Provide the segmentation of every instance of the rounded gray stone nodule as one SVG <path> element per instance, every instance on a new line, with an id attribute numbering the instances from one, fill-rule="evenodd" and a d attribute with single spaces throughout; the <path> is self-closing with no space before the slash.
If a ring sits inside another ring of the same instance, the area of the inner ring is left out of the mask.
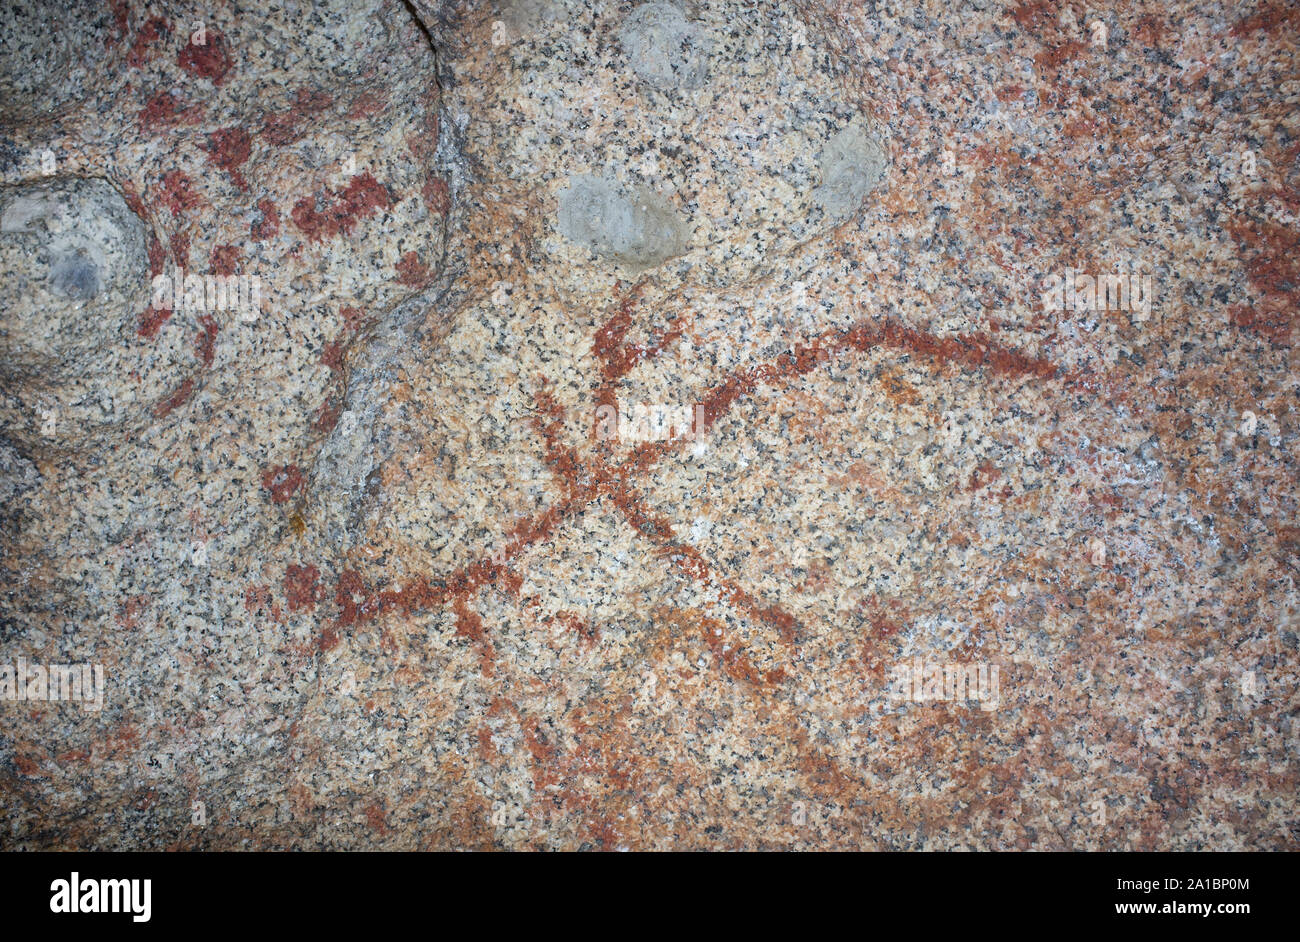
<path id="1" fill-rule="evenodd" d="M 674 3 L 654 1 L 639 6 L 626 17 L 617 33 L 630 67 L 641 79 L 662 90 L 684 89 L 689 90 L 700 88 L 707 82 L 711 44 L 703 28 L 689 20 L 680 8 Z"/>
<path id="2" fill-rule="evenodd" d="M 155 419 L 154 405 L 176 391 L 196 366 L 193 337 L 183 326 L 145 339 L 138 334 L 139 317 L 149 303 L 150 287 L 146 224 L 108 181 L 96 178 L 59 177 L 0 188 L 0 390 L 0 424 L 11 438 L 31 449 L 81 447 L 126 427 L 140 430 Z"/>
<path id="3" fill-rule="evenodd" d="M 884 177 L 887 161 L 887 156 L 883 145 L 864 118 L 857 118 L 830 139 L 818 157 L 823 181 L 814 192 L 814 198 L 831 220 L 841 222 L 851 217 L 858 209 L 866 197 Z"/>
<path id="4" fill-rule="evenodd" d="M 0 188 L 0 372 L 55 377 L 68 372 L 83 373 L 96 369 L 101 355 L 134 327 L 137 305 L 149 281 L 145 228 L 117 190 L 100 179 L 64 178 L 51 181 Z"/>
<path id="5" fill-rule="evenodd" d="M 608 178 L 591 175 L 579 175 L 570 179 L 568 188 L 560 193 L 557 223 L 558 230 L 563 236 L 600 256 L 617 262 L 633 270 L 642 270 L 654 267 L 686 251 L 688 231 L 687 223 L 666 197 L 648 188 L 639 186 L 624 188 Z"/>

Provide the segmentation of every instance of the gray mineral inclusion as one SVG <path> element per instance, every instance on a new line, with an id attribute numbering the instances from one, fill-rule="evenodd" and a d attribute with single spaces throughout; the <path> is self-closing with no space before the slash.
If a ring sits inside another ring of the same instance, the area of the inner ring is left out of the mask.
<path id="1" fill-rule="evenodd" d="M 663 90 L 700 88 L 707 80 L 710 43 L 701 27 L 689 21 L 677 5 L 666 2 L 649 2 L 637 7 L 624 21 L 619 30 L 619 38 L 631 68 L 643 80 Z"/>
<path id="2" fill-rule="evenodd" d="M 129 334 L 139 300 L 149 292 L 145 228 L 117 190 L 104 180 L 89 178 L 54 178 L 47 181 L 0 188 L 0 371 L 78 373 L 93 370 L 101 352 L 119 342 L 123 329 Z"/>
<path id="3" fill-rule="evenodd" d="M 872 133 L 864 120 L 856 119 L 829 140 L 819 157 L 823 183 L 814 191 L 814 197 L 829 218 L 841 221 L 853 215 L 868 194 L 883 178 L 887 161 L 883 144 Z"/>
<path id="4" fill-rule="evenodd" d="M 54 288 L 69 297 L 79 300 L 88 300 L 99 293 L 100 279 L 98 265 L 81 249 L 74 249 L 57 258 L 51 267 L 51 283 Z"/>
<path id="5" fill-rule="evenodd" d="M 589 249 L 597 255 L 617 261 L 632 269 L 650 268 L 685 252 L 687 233 L 685 220 L 664 196 L 648 188 L 638 186 L 625 189 L 610 179 L 591 175 L 580 175 L 572 178 L 569 187 L 559 195 L 558 229 L 566 238 Z"/>

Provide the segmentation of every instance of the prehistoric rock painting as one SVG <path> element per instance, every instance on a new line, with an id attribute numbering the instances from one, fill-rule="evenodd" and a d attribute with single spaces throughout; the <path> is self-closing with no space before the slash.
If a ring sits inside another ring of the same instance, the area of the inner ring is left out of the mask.
<path id="1" fill-rule="evenodd" d="M 1280 91 L 1296 72 L 1296 16 L 1286 5 L 1000 3 L 975 7 L 715 0 L 319 0 L 252 12 L 221 4 L 21 1 L 0 11 L 0 848 L 135 849 L 1295 849 L 1297 845 L 1297 373 L 1294 353 L 1300 117 Z"/>

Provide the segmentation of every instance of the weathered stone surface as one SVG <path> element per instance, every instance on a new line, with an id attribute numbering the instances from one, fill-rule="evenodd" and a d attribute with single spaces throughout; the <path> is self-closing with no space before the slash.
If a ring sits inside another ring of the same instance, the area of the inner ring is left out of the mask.
<path id="1" fill-rule="evenodd" d="M 61 0 L 57 4 L 45 0 L 13 0 L 0 9 L 0 27 L 5 39 L 0 45 L 0 121 L 42 123 L 88 95 L 93 95 L 99 72 L 111 58 L 112 12 L 110 5 L 92 0 Z"/>
<path id="2" fill-rule="evenodd" d="M 250 7 L 173 2 L 95 7 L 70 34 L 30 3 L 0 11 L 0 661 L 104 665 L 105 708 L 0 701 L 0 848 L 506 848 L 1277 849 L 1296 848 L 1297 510 L 1295 112 L 1281 92 L 1295 70 L 1294 18 L 1283 10 L 1130 3 L 1087 22 L 1042 3 L 944 8 L 838 2 L 323 1 Z M 259 277 L 255 310 L 155 304 L 155 278 Z"/>

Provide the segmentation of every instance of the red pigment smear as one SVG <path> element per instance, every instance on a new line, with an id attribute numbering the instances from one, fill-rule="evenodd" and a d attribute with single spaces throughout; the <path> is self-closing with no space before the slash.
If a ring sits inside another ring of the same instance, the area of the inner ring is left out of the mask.
<path id="1" fill-rule="evenodd" d="M 288 604 L 289 612 L 314 609 L 318 599 L 319 569 L 313 565 L 299 566 L 294 563 L 287 566 L 283 582 Z"/>
<path id="2" fill-rule="evenodd" d="M 1039 69 L 1045 71 L 1057 71 L 1066 63 L 1080 56 L 1087 51 L 1088 45 L 1080 41 L 1071 41 L 1043 51 L 1035 56 L 1035 62 Z"/>
<path id="3" fill-rule="evenodd" d="M 251 151 L 251 136 L 245 129 L 235 126 L 216 131 L 209 135 L 207 148 L 210 162 L 228 173 L 236 186 L 243 190 L 248 190 L 247 182 L 238 168 L 247 161 Z"/>
<path id="4" fill-rule="evenodd" d="M 1077 141 L 1081 138 L 1087 138 L 1091 140 L 1104 135 L 1107 131 L 1102 122 L 1080 117 L 1068 122 L 1062 127 L 1062 131 L 1065 136 Z"/>
<path id="5" fill-rule="evenodd" d="M 561 407 L 544 387 L 534 395 L 538 415 L 547 416 L 545 423 L 534 414 L 529 420 L 543 441 L 545 461 L 554 469 L 565 484 L 567 494 L 573 500 L 589 490 L 589 485 L 582 482 L 592 479 L 593 469 L 584 465 L 575 450 L 563 444 L 562 435 L 564 415 Z"/>
<path id="6" fill-rule="evenodd" d="M 148 254 L 151 277 L 155 277 L 163 272 L 165 261 L 165 251 L 160 242 L 154 234 L 150 232 L 148 246 Z"/>
<path id="7" fill-rule="evenodd" d="M 1300 7 L 1291 2 L 1282 2 L 1267 5 L 1254 14 L 1236 23 L 1231 30 L 1231 36 L 1242 37 L 1260 29 L 1271 35 L 1284 25 L 1293 25 L 1300 17 Z"/>
<path id="8" fill-rule="evenodd" d="M 353 570 L 346 570 L 339 575 L 335 595 L 335 600 L 340 612 L 338 619 L 339 625 L 348 626 L 357 623 L 361 615 L 367 592 L 366 588 L 359 574 Z"/>
<path id="9" fill-rule="evenodd" d="M 1244 257 L 1249 253 L 1246 263 L 1246 274 L 1258 292 L 1266 296 L 1294 296 L 1300 289 L 1300 234 L 1285 226 L 1270 222 L 1233 221 L 1226 226 L 1239 246 L 1239 253 Z"/>
<path id="10" fill-rule="evenodd" d="M 220 86 L 224 81 L 233 64 L 223 36 L 214 30 L 205 30 L 206 43 L 201 45 L 188 41 L 177 57 L 177 64 L 184 70 L 197 77 L 208 79 L 216 86 Z"/>
<path id="11" fill-rule="evenodd" d="M 649 456 L 666 454 L 666 443 L 654 443 L 660 448 L 636 455 L 626 464 L 612 473 L 607 466 L 600 464 L 594 469 L 579 464 L 571 451 L 561 456 L 552 438 L 554 432 L 533 419 L 547 444 L 547 461 L 566 482 L 571 502 L 584 505 L 602 494 L 609 494 L 635 531 L 658 545 L 660 552 L 671 560 L 689 576 L 702 582 L 716 584 L 732 602 L 755 617 L 776 626 L 786 642 L 794 642 L 798 626 L 794 618 L 777 607 L 764 605 L 738 586 L 717 574 L 697 550 L 678 541 L 669 521 L 649 514 L 630 492 L 625 483 L 631 469 L 643 470 Z M 537 395 L 538 411 L 553 416 L 553 422 L 558 422 L 559 407 L 544 390 Z M 580 483 L 579 469 L 584 479 L 594 481 L 594 485 Z"/>
<path id="12" fill-rule="evenodd" d="M 271 143 L 277 146 L 286 146 L 294 142 L 304 133 L 299 127 L 299 118 L 291 112 L 286 112 L 267 116 L 260 133 Z"/>
<path id="13" fill-rule="evenodd" d="M 362 607 L 369 617 L 372 609 L 374 617 L 386 611 L 399 611 L 405 614 L 409 614 L 417 610 L 431 607 L 444 598 L 446 594 L 435 591 L 426 577 L 419 577 L 398 590 L 384 590 L 377 593 Z"/>
<path id="14" fill-rule="evenodd" d="M 215 342 L 218 331 L 218 325 L 214 317 L 205 314 L 198 318 L 202 330 L 196 345 L 196 352 L 205 369 L 211 367 L 215 352 Z"/>
<path id="15" fill-rule="evenodd" d="M 137 34 L 127 57 L 127 63 L 131 68 L 141 68 L 153 54 L 150 48 L 160 37 L 163 32 L 170 32 L 168 21 L 161 17 L 153 17 L 147 21 Z"/>
<path id="16" fill-rule="evenodd" d="M 985 461 L 978 465 L 972 474 L 966 490 L 972 492 L 983 488 L 1001 476 L 1001 471 L 989 462 Z"/>
<path id="17" fill-rule="evenodd" d="M 112 6 L 116 35 L 105 36 L 105 44 L 108 49 L 115 46 L 125 38 L 129 30 L 129 6 L 127 0 L 115 0 Z"/>
<path id="18" fill-rule="evenodd" d="M 157 334 L 163 323 L 172 315 L 173 311 L 168 308 L 155 308 L 150 305 L 140 317 L 137 332 L 138 336 L 148 339 L 153 339 Z"/>
<path id="19" fill-rule="evenodd" d="M 147 251 L 151 278 L 162 273 L 165 262 L 165 251 L 155 233 L 149 230 L 147 240 Z M 122 184 L 124 199 L 131 211 L 149 228 L 150 224 L 149 215 L 144 203 L 136 189 L 128 181 Z"/>
<path id="20" fill-rule="evenodd" d="M 1234 325 L 1265 337 L 1275 344 L 1289 345 L 1295 318 L 1295 302 L 1300 290 L 1300 235 L 1284 226 L 1269 222 L 1234 221 L 1226 226 L 1237 243 L 1249 282 L 1262 299 L 1252 305 L 1236 305 L 1229 309 L 1229 318 Z"/>
<path id="21" fill-rule="evenodd" d="M 368 806 L 365 810 L 368 825 L 371 829 L 377 831 L 381 837 L 387 833 L 387 828 L 385 822 L 385 812 L 381 803 L 375 802 Z"/>
<path id="22" fill-rule="evenodd" d="M 426 183 L 422 189 L 422 196 L 426 205 L 431 211 L 441 215 L 447 215 L 450 209 L 450 196 L 447 181 L 441 178 L 437 178 Z"/>
<path id="23" fill-rule="evenodd" d="M 909 618 L 900 600 L 896 599 L 889 600 L 887 607 L 881 603 L 878 597 L 873 593 L 867 597 L 864 604 L 868 612 L 868 620 L 877 635 L 881 638 L 887 638 L 899 632 Z"/>
<path id="24" fill-rule="evenodd" d="M 361 603 L 341 604 L 340 624 L 350 624 L 360 621 L 370 621 L 390 612 L 397 612 L 406 615 L 458 600 L 463 608 L 479 587 L 499 580 L 512 581 L 503 577 L 504 565 L 489 558 L 457 571 L 448 577 L 443 588 L 436 588 L 423 576 L 410 581 L 400 590 L 386 590 L 364 595 Z M 568 505 L 548 509 L 537 521 L 526 521 L 515 529 L 513 543 L 508 552 L 512 556 L 525 546 L 550 536 L 559 522 L 574 509 Z M 348 577 L 350 590 L 346 597 L 366 592 L 356 573 L 345 573 L 340 582 L 336 598 L 345 598 L 343 578 Z M 478 640 L 485 640 L 475 634 L 475 627 L 482 629 L 482 622 L 466 608 L 466 616 L 458 633 L 468 633 Z M 491 661 L 490 647 L 483 651 L 485 666 Z"/>
<path id="25" fill-rule="evenodd" d="M 1270 309 L 1245 305 L 1234 305 L 1228 310 L 1230 323 L 1239 328 L 1262 336 L 1277 346 L 1289 346 L 1293 329 L 1294 316 L 1281 306 L 1276 306 Z"/>
<path id="26" fill-rule="evenodd" d="M 341 414 L 341 405 L 336 398 L 331 396 L 321 406 L 312 424 L 313 429 L 318 432 L 327 433 L 335 427 Z"/>
<path id="27" fill-rule="evenodd" d="M 333 103 L 333 96 L 322 89 L 314 89 L 303 86 L 296 91 L 294 109 L 298 113 L 304 115 L 318 114 L 329 108 Z"/>
<path id="28" fill-rule="evenodd" d="M 244 600 L 244 608 L 248 613 L 253 614 L 270 608 L 270 597 L 269 586 L 263 585 L 250 585 L 245 589 Z"/>
<path id="29" fill-rule="evenodd" d="M 317 643 L 318 648 L 321 653 L 325 653 L 337 646 L 340 640 L 337 630 L 333 626 L 328 626 L 322 631 Z"/>
<path id="30" fill-rule="evenodd" d="M 703 585 L 716 585 L 734 605 L 754 617 L 776 627 L 785 643 L 796 642 L 799 626 L 793 617 L 776 606 L 765 605 L 734 583 L 722 577 L 696 548 L 678 540 L 669 521 L 664 518 L 651 514 L 625 487 L 620 487 L 612 494 L 614 502 L 636 532 L 657 545 L 659 554 L 667 558 L 687 575 Z"/>
<path id="31" fill-rule="evenodd" d="M 566 499 L 514 527 L 504 551 L 507 561 L 532 544 L 551 538 L 561 522 L 597 498 L 610 496 L 636 531 L 657 545 L 657 550 L 693 578 L 716 585 L 733 604 L 757 618 L 776 626 L 787 644 L 797 640 L 798 622 L 778 607 L 765 605 L 740 587 L 720 577 L 696 549 L 678 541 L 668 520 L 651 515 L 628 489 L 628 479 L 644 472 L 680 438 L 640 446 L 621 464 L 612 468 L 600 461 L 584 462 L 560 441 L 564 412 L 544 388 L 536 397 L 539 413 L 549 419 L 531 418 L 545 443 L 548 461 L 566 485 Z M 998 376 L 1055 378 L 1059 370 L 1049 361 L 1030 357 L 978 335 L 942 338 L 895 323 L 865 323 L 848 330 L 827 332 L 812 345 L 782 354 L 769 364 L 734 372 L 709 393 L 705 402 L 706 428 L 716 422 L 740 397 L 751 395 L 759 385 L 806 373 L 838 353 L 886 346 L 973 368 L 984 368 Z M 410 613 L 451 601 L 458 620 L 457 633 L 477 639 L 487 638 L 480 618 L 468 608 L 468 599 L 484 583 L 508 581 L 505 563 L 487 558 L 455 572 L 437 589 L 423 576 L 399 590 L 367 594 L 358 574 L 346 572 L 339 582 L 340 625 L 372 620 L 390 612 Z M 596 339 L 608 374 L 620 375 L 629 362 L 623 339 L 630 325 L 631 297 Z M 640 356 L 652 355 L 662 344 L 640 349 Z M 785 676 L 774 672 L 773 682 Z"/>
<path id="32" fill-rule="evenodd" d="M 762 672 L 755 668 L 742 648 L 733 642 L 729 643 L 723 630 L 724 626 L 720 620 L 700 616 L 698 627 L 700 634 L 724 673 L 736 680 L 744 681 L 756 685 L 774 685 L 782 682 L 787 678 L 785 672 L 779 668 L 766 673 Z"/>
<path id="33" fill-rule="evenodd" d="M 400 284 L 417 287 L 427 285 L 432 277 L 428 266 L 420 261 L 415 250 L 406 253 L 395 266 L 398 276 L 397 280 Z"/>
<path id="34" fill-rule="evenodd" d="M 633 325 L 632 312 L 640 296 L 642 286 L 638 285 L 620 300 L 618 312 L 597 331 L 593 343 L 593 353 L 601 362 L 602 383 L 596 392 L 596 405 L 613 405 L 615 400 L 613 385 L 639 364 L 656 357 L 684 332 L 687 314 L 680 315 L 658 336 L 645 345 L 627 342 L 625 338 Z"/>
<path id="35" fill-rule="evenodd" d="M 139 217 L 143 220 L 147 219 L 147 213 L 146 208 L 138 192 L 130 182 L 122 182 L 122 187 L 124 199 L 130 209 Z"/>
<path id="36" fill-rule="evenodd" d="M 174 95 L 166 90 L 153 96 L 138 113 L 137 120 L 141 131 L 147 133 L 159 133 L 180 124 L 194 125 L 202 120 L 202 108 L 197 105 L 186 106 Z"/>
<path id="37" fill-rule="evenodd" d="M 481 617 L 469 608 L 465 598 L 458 596 L 453 603 L 453 610 L 457 616 L 456 635 L 466 637 L 475 642 L 483 642 L 485 638 L 485 631 Z"/>
<path id="38" fill-rule="evenodd" d="M 190 377 L 183 381 L 174 394 L 154 407 L 154 413 L 156 417 L 161 418 L 169 414 L 189 399 L 193 392 L 194 386 L 194 379 Z"/>
<path id="39" fill-rule="evenodd" d="M 602 377 L 606 380 L 614 380 L 622 377 L 632 366 L 624 351 L 624 338 L 632 324 L 632 313 L 640 292 L 639 285 L 620 300 L 618 311 L 596 332 L 593 343 L 593 353 L 601 362 Z"/>
<path id="40" fill-rule="evenodd" d="M 282 504 L 289 500 L 304 484 L 305 478 L 300 468 L 292 463 L 286 465 L 269 468 L 262 474 L 262 487 L 270 492 L 272 501 L 277 504 Z"/>
<path id="41" fill-rule="evenodd" d="M 555 613 L 554 620 L 558 621 L 575 634 L 580 640 L 583 649 L 589 649 L 599 640 L 600 634 L 598 629 L 595 625 L 585 621 L 576 613 L 568 610 L 562 610 Z"/>
<path id="42" fill-rule="evenodd" d="M 490 761 L 495 753 L 493 746 L 491 729 L 485 724 L 481 724 L 478 728 L 477 732 L 478 750 L 478 755 L 481 760 L 485 762 Z"/>
<path id="43" fill-rule="evenodd" d="M 411 134 L 406 137 L 406 143 L 409 151 L 417 161 L 424 162 L 431 160 L 436 154 L 440 130 L 438 113 L 436 109 L 431 109 L 423 119 L 424 133 Z"/>
<path id="44" fill-rule="evenodd" d="M 117 617 L 118 624 L 125 629 L 134 629 L 137 624 L 139 614 L 148 604 L 150 598 L 146 595 L 137 595 L 127 600 L 119 609 Z"/>
<path id="45" fill-rule="evenodd" d="M 210 268 L 214 274 L 222 276 L 237 275 L 241 267 L 241 251 L 238 246 L 230 245 L 219 245 L 214 247 L 210 257 Z"/>
<path id="46" fill-rule="evenodd" d="M 359 121 L 379 115 L 386 111 L 388 107 L 388 100 L 385 93 L 374 91 L 365 91 L 355 97 L 349 106 L 347 114 L 348 120 Z"/>
<path id="47" fill-rule="evenodd" d="M 256 204 L 263 217 L 251 226 L 250 235 L 254 240 L 263 241 L 273 238 L 279 233 L 280 218 L 273 201 L 268 198 L 263 198 Z"/>
<path id="48" fill-rule="evenodd" d="M 843 332 L 827 333 L 809 346 L 779 355 L 773 363 L 734 373 L 709 393 L 703 404 L 707 429 L 739 398 L 751 394 L 758 385 L 805 374 L 834 354 L 835 349 L 864 351 L 880 346 L 901 350 L 929 357 L 940 363 L 953 363 L 973 369 L 982 368 L 1002 377 L 1052 379 L 1058 374 L 1057 367 L 1048 360 L 1031 357 L 1001 345 L 982 334 L 962 335 L 942 338 L 892 322 L 882 324 L 862 324 Z"/>
<path id="49" fill-rule="evenodd" d="M 517 572 L 510 570 L 502 570 L 496 581 L 503 591 L 514 598 L 519 600 L 523 581 L 522 576 Z M 593 627 L 593 631 L 597 630 Z"/>
<path id="50" fill-rule="evenodd" d="M 326 366 L 334 371 L 342 371 L 346 349 L 341 341 L 332 341 L 324 345 L 320 359 L 321 364 Z"/>
<path id="51" fill-rule="evenodd" d="M 1139 18 L 1132 31 L 1134 38 L 1144 46 L 1155 48 L 1164 47 L 1169 30 L 1167 23 L 1156 16 L 1148 14 Z"/>
<path id="52" fill-rule="evenodd" d="M 1020 27 L 1030 29 L 1038 29 L 1049 16 L 1050 4 L 1045 0 L 1034 0 L 1034 2 L 1026 3 L 1012 10 L 1011 15 Z"/>
<path id="53" fill-rule="evenodd" d="M 172 257 L 176 265 L 183 269 L 188 268 L 191 241 L 189 233 L 178 233 L 172 237 L 170 245 Z"/>
<path id="54" fill-rule="evenodd" d="M 365 319 L 365 313 L 363 309 L 355 306 L 346 306 L 340 308 L 339 312 L 344 321 L 344 330 L 348 333 L 354 333 L 362 326 Z"/>
<path id="55" fill-rule="evenodd" d="M 525 744 L 535 762 L 544 765 L 552 764 L 559 752 L 558 748 L 547 740 L 545 733 L 541 730 L 539 721 L 534 717 L 529 717 L 520 724 L 524 734 Z"/>
<path id="56" fill-rule="evenodd" d="M 353 177 L 345 189 L 341 193 L 333 194 L 333 202 L 327 204 L 323 210 L 318 208 L 315 197 L 304 198 L 295 205 L 290 216 L 299 229 L 312 241 L 318 241 L 352 231 L 359 219 L 371 215 L 380 207 L 387 208 L 390 204 L 389 192 L 367 172 Z"/>
<path id="57" fill-rule="evenodd" d="M 261 133 L 274 145 L 285 146 L 299 139 L 304 133 L 303 126 L 311 115 L 316 114 L 330 106 L 333 100 L 329 93 L 302 88 L 297 91 L 293 105 L 283 113 L 270 115 L 265 121 Z"/>
<path id="58" fill-rule="evenodd" d="M 192 180 L 181 170 L 172 170 L 165 174 L 158 189 L 159 200 L 171 210 L 173 216 L 179 216 L 182 212 L 194 209 L 202 205 L 202 196 L 194 191 Z"/>

